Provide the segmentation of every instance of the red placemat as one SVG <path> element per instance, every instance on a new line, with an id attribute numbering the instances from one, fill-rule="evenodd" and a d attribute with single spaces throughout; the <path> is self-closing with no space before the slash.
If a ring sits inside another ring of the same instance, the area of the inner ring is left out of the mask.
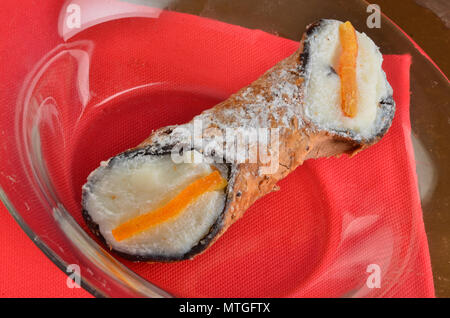
<path id="1" fill-rule="evenodd" d="M 147 279 L 177 296 L 203 297 L 208 296 L 234 297 L 275 296 L 433 296 L 433 284 L 418 192 L 409 121 L 409 56 L 386 56 L 384 65 L 388 78 L 394 89 L 397 111 L 392 127 L 380 143 L 352 158 L 346 157 L 308 161 L 280 183 L 281 191 L 269 194 L 249 209 L 243 219 L 238 222 L 209 250 L 192 261 L 170 264 L 138 264 L 124 261 L 126 265 Z M 148 83 L 156 83 L 145 98 L 132 99 L 91 109 L 85 115 L 85 124 L 74 136 L 74 198 L 79 199 L 79 190 L 87 175 L 102 159 L 138 143 L 151 130 L 169 124 L 187 122 L 197 112 L 212 105 L 216 96 L 226 96 L 255 79 L 266 70 L 298 47 L 298 43 L 265 33 L 194 16 L 164 11 L 158 19 L 109 22 L 75 36 L 72 41 L 90 40 L 99 47 L 92 55 L 91 89 L 96 92 L 91 104 L 98 103 L 115 92 Z M 366 283 L 373 265 L 381 271 L 381 289 L 371 289 Z M 64 202 L 73 211 L 79 211 L 79 202 Z M 136 67 L 131 73 L 129 65 L 134 61 L 149 67 Z M 99 143 L 93 144 L 84 142 L 94 137 Z M 112 35 L 104 39 L 101 34 Z M 75 216 L 82 222 L 77 212 Z"/>
<path id="2" fill-rule="evenodd" d="M 427 243 L 423 225 L 410 133 L 409 112 L 409 56 L 386 56 L 384 65 L 388 78 L 394 89 L 397 111 L 392 127 L 380 143 L 352 158 L 346 157 L 308 161 L 280 183 L 281 191 L 268 195 L 251 207 L 242 220 L 237 223 L 209 250 L 192 261 L 170 264 L 140 264 L 123 262 L 144 277 L 177 296 L 222 296 L 226 297 L 255 296 L 321 296 L 330 297 L 345 296 L 432 297 L 434 292 Z M 92 56 L 90 88 L 96 94 L 90 102 L 97 103 L 112 93 L 145 83 L 164 82 L 163 91 L 172 92 L 173 100 L 164 95 L 155 95 L 151 103 L 160 102 L 152 107 L 143 107 L 142 100 L 129 104 L 139 108 L 139 113 L 107 112 L 101 106 L 87 114 L 86 121 L 71 139 L 77 152 L 68 154 L 68 168 L 73 169 L 73 190 L 68 186 L 61 188 L 64 203 L 82 225 L 79 209 L 79 190 L 88 173 L 98 162 L 121 149 L 133 146 L 142 133 L 169 123 L 181 123 L 219 97 L 227 95 L 255 79 L 269 67 L 295 50 L 298 43 L 261 32 L 183 14 L 163 12 L 158 19 L 120 20 L 97 26 L 114 36 L 105 38 L 99 29 L 80 33 L 73 40 L 91 39 L 97 44 Z M 370 287 L 367 281 L 374 266 L 380 270 L 380 289 Z M 177 92 L 177 87 L 194 87 L 193 95 Z M 14 285 L 6 270 L 1 276 L 7 285 Z M 211 99 L 205 97 L 205 88 L 210 88 Z M 94 135 L 98 143 L 85 143 Z M 9 257 L 13 263 L 24 256 Z M 6 226 L 4 234 L 14 230 Z"/>
<path id="3" fill-rule="evenodd" d="M 82 288 L 68 288 L 67 281 L 68 276 L 59 269 L 51 260 L 46 257 L 34 243 L 21 229 L 6 209 L 4 205 L 0 202 L 0 297 L 89 297 L 93 296 Z"/>

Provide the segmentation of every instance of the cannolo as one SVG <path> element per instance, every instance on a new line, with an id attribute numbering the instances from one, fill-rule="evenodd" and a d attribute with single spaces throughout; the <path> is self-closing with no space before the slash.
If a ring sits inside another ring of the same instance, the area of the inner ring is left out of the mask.
<path id="1" fill-rule="evenodd" d="M 382 69 L 382 56 L 377 47 L 367 35 L 355 31 L 351 23 L 332 20 L 321 20 L 307 27 L 297 51 L 270 69 L 257 80 L 214 107 L 201 113 L 186 124 L 166 127 L 157 130 L 139 145 L 107 160 L 89 175 L 82 192 L 83 216 L 89 227 L 110 249 L 126 258 L 137 261 L 176 261 L 192 258 L 208 249 L 258 199 L 277 188 L 276 183 L 308 159 L 343 155 L 353 155 L 379 141 L 391 125 L 395 110 L 391 88 Z"/>

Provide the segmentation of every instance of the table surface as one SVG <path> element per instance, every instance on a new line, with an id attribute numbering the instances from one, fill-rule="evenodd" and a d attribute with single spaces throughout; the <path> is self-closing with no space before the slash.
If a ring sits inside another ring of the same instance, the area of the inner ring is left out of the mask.
<path id="1" fill-rule="evenodd" d="M 20 297 L 25 295 L 32 297 L 90 297 L 88 293 L 81 288 L 69 289 L 66 284 L 66 275 L 59 270 L 29 239 L 24 239 L 26 235 L 14 221 L 3 206 L 0 206 L 0 225 L 15 229 L 15 231 L 0 232 L 0 247 L 9 250 L 11 257 L 1 262 L 0 267 L 18 278 L 18 283 L 14 286 L 5 286 L 0 283 L 0 297 Z M 450 41 L 450 1 L 446 0 L 377 0 L 376 2 L 384 13 L 416 41 L 441 69 L 446 76 L 450 78 L 450 61 L 449 57 Z M 450 241 L 450 229 L 445 226 L 443 231 L 436 231 L 438 221 L 433 215 L 424 215 L 425 226 L 428 235 L 438 236 L 445 240 Z M 450 278 L 444 276 L 438 271 L 434 271 L 434 277 L 437 297 L 450 297 Z M 442 257 L 441 253 L 430 245 L 431 261 L 434 268 L 450 267 L 450 260 Z M 43 268 L 53 270 L 55 274 L 51 277 L 42 277 Z M 49 278 L 54 282 L 52 290 L 45 290 L 41 288 L 45 283 L 47 287 Z M 21 258 L 13 256 L 24 249 L 28 249 L 27 257 L 21 252 Z M 29 264 L 39 264 L 33 267 Z"/>
<path id="2" fill-rule="evenodd" d="M 450 60 L 449 56 L 450 46 L 450 0 L 377 0 L 376 2 L 384 13 L 409 35 L 433 60 L 448 78 L 450 77 Z M 448 208 L 438 213 L 424 213 L 424 221 L 429 243 L 431 261 L 432 265 L 435 289 L 437 297 L 450 297 L 450 260 L 449 256 L 450 244 L 450 218 Z M 425 206 L 423 211 L 427 210 L 436 212 L 440 209 L 429 208 Z M 446 188 L 448 190 L 448 182 Z"/>
<path id="3" fill-rule="evenodd" d="M 383 12 L 409 35 L 435 62 L 448 78 L 450 77 L 450 60 L 449 56 L 450 44 L 450 0 L 378 0 L 376 1 L 370 1 L 378 4 Z"/>

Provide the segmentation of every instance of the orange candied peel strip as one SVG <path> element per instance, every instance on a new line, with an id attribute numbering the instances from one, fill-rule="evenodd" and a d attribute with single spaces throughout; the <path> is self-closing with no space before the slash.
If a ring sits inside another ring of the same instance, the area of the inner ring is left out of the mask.
<path id="1" fill-rule="evenodd" d="M 191 183 L 165 205 L 153 211 L 151 211 L 136 217 L 124 223 L 113 229 L 112 234 L 117 241 L 122 241 L 146 230 L 153 226 L 160 224 L 170 219 L 175 217 L 179 214 L 191 203 L 203 194 L 210 191 L 220 190 L 226 187 L 227 182 L 221 175 L 219 171 L 216 170 L 211 173 L 194 181 Z"/>
<path id="2" fill-rule="evenodd" d="M 342 52 L 340 56 L 338 70 L 341 82 L 341 107 L 345 116 L 350 117 L 354 117 L 357 112 L 357 104 L 358 100 L 357 95 L 356 66 L 358 51 L 358 43 L 355 29 L 349 21 L 348 21 L 339 25 L 340 43 L 341 41 Z"/>

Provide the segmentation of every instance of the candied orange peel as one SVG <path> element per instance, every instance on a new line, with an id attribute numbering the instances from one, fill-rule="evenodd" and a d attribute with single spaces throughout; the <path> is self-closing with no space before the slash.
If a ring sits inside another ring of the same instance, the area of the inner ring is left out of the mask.
<path id="1" fill-rule="evenodd" d="M 167 221 L 177 216 L 190 204 L 203 194 L 211 191 L 220 190 L 226 187 L 227 182 L 221 175 L 219 171 L 216 170 L 211 173 L 192 182 L 166 204 L 158 209 L 154 210 L 138 216 L 124 223 L 113 229 L 112 234 L 117 241 L 121 241 L 140 233 L 152 227 Z"/>
<path id="2" fill-rule="evenodd" d="M 356 67 L 358 51 L 358 43 L 355 29 L 349 21 L 347 21 L 339 26 L 340 41 L 342 50 L 339 60 L 338 72 L 341 80 L 341 107 L 345 116 L 350 117 L 354 117 L 357 112 L 357 105 L 358 101 L 357 92 Z"/>

